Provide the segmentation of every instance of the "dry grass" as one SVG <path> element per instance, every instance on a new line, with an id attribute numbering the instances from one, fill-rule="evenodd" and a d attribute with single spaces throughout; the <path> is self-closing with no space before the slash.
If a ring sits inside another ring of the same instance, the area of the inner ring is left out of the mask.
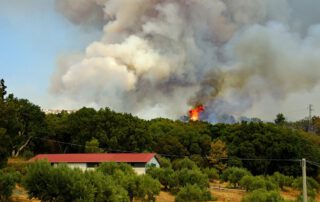
<path id="1" fill-rule="evenodd" d="M 21 187 L 17 185 L 14 191 L 13 192 L 13 196 L 12 194 L 11 201 L 14 202 L 40 202 L 40 200 L 32 199 L 28 199 L 28 195 L 24 188 Z"/>

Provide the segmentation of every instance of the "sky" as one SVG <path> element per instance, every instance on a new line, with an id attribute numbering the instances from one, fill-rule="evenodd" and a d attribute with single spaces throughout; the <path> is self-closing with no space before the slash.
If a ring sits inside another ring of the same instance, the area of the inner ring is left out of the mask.
<path id="1" fill-rule="evenodd" d="M 17 97 L 26 98 L 43 108 L 50 108 L 55 105 L 55 101 L 48 89 L 49 88 L 50 80 L 56 66 L 57 62 L 64 54 L 82 51 L 88 43 L 97 37 L 99 34 L 89 30 L 85 32 L 80 28 L 70 23 L 55 10 L 54 0 L 0 0 L 0 77 L 5 79 L 9 94 L 12 93 Z"/>
<path id="2" fill-rule="evenodd" d="M 59 59 L 67 54 L 82 52 L 93 41 L 100 38 L 101 33 L 93 30 L 83 30 L 83 28 L 71 23 L 55 10 L 54 0 L 0 0 L 0 78 L 4 78 L 9 92 L 20 98 L 26 98 L 45 109 L 60 108 L 71 108 L 63 103 L 56 104 L 60 101 L 49 92 L 49 88 L 52 76 L 56 68 Z M 268 98 L 264 99 L 247 112 L 248 116 L 261 118 L 264 120 L 273 120 L 278 112 L 283 112 L 289 120 L 295 120 L 307 117 L 308 113 L 307 106 L 312 103 L 314 107 L 314 114 L 320 114 L 320 105 L 316 105 L 320 98 L 320 85 L 308 91 L 302 92 L 291 95 L 281 102 L 276 102 Z M 263 107 L 267 105 L 273 107 Z"/>

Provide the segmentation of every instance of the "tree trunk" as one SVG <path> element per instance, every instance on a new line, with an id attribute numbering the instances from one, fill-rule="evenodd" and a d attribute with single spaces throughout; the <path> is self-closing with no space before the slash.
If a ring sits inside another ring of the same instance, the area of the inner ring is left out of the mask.
<path id="1" fill-rule="evenodd" d="M 13 152 L 13 156 L 16 157 L 18 157 L 21 151 L 26 147 L 27 147 L 30 142 L 32 138 L 33 137 L 29 137 L 27 141 L 19 148 L 15 154 Z"/>

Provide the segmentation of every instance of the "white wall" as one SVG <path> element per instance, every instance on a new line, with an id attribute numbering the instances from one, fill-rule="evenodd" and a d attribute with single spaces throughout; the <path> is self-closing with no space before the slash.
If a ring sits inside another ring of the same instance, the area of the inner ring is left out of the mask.
<path id="1" fill-rule="evenodd" d="M 148 166 L 153 165 L 154 165 L 159 168 L 160 166 L 160 165 L 158 161 L 154 156 L 148 163 L 147 161 L 147 166 L 150 165 Z"/>
<path id="2" fill-rule="evenodd" d="M 85 163 L 67 163 L 66 165 L 71 168 L 78 168 L 84 171 L 87 169 L 87 164 Z M 54 163 L 54 167 L 58 167 L 56 166 L 60 163 Z"/>

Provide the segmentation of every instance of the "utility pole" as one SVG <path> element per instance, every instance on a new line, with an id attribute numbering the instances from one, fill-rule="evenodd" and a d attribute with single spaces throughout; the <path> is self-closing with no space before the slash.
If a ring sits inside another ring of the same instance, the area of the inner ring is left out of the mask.
<path id="1" fill-rule="evenodd" d="M 312 104 L 310 104 L 309 107 L 309 121 L 308 128 L 308 132 L 311 132 L 312 128 L 312 110 L 313 112 Z"/>
<path id="2" fill-rule="evenodd" d="M 307 187 L 306 172 L 306 160 L 307 159 L 303 158 L 301 164 L 302 162 L 302 170 L 303 186 L 303 202 L 307 202 L 308 201 L 307 198 Z"/>

